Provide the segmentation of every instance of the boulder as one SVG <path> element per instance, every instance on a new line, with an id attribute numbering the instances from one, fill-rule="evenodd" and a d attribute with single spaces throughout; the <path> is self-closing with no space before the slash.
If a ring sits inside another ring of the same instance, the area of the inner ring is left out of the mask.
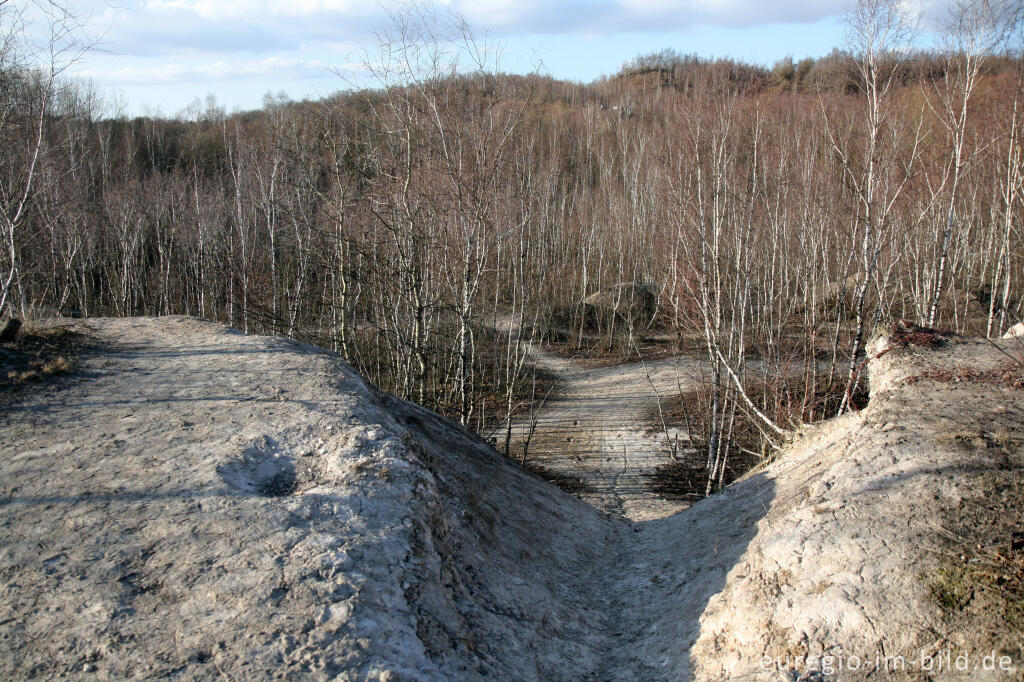
<path id="1" fill-rule="evenodd" d="M 652 283 L 627 282 L 616 284 L 587 296 L 583 302 L 588 314 L 601 321 L 609 320 L 617 317 L 635 326 L 646 328 L 651 324 L 658 310 L 659 287 Z"/>
<path id="2" fill-rule="evenodd" d="M 1024 337 L 1024 322 L 1022 322 L 1017 324 L 1012 327 L 1004 334 L 1002 338 L 1007 339 L 1013 338 Z"/>
<path id="3" fill-rule="evenodd" d="M 846 317 L 852 317 L 855 297 L 858 289 L 858 279 L 856 275 L 852 275 L 841 280 L 835 281 L 817 290 L 816 295 L 815 309 L 819 314 L 830 313 L 836 310 L 841 302 L 844 306 L 843 310 Z M 799 315 L 807 311 L 803 304 L 796 306 L 795 313 Z M 869 296 L 871 296 L 871 291 L 869 287 Z"/>

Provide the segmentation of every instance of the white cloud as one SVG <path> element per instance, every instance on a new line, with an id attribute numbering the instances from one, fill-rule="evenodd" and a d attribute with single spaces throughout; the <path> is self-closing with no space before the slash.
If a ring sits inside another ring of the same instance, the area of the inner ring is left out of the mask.
<path id="1" fill-rule="evenodd" d="M 375 33 L 390 28 L 386 11 L 374 0 L 63 0 L 78 9 L 91 35 L 101 39 L 105 54 L 87 56 L 76 73 L 93 78 L 101 86 L 171 88 L 184 83 L 208 90 L 257 88 L 259 82 L 272 83 L 275 90 L 299 82 L 328 78 L 332 67 L 348 72 L 359 71 L 346 62 L 362 58 L 361 45 L 375 44 Z M 842 14 L 854 0 L 802 0 L 783 2 L 771 0 L 433 0 L 442 14 L 449 9 L 466 17 L 477 36 L 487 35 L 500 42 L 558 43 L 584 36 L 597 39 L 690 32 L 699 27 L 738 29 L 781 23 L 807 24 Z M 932 13 L 952 0 L 903 0 L 908 3 L 925 5 Z M 398 8 L 405 0 L 383 0 L 387 7 Z M 744 45 L 723 46 L 743 55 Z M 801 47 L 785 45 L 779 52 L 799 51 Z M 624 52 L 623 61 L 634 55 Z"/>
<path id="2" fill-rule="evenodd" d="M 337 14 L 351 13 L 366 7 L 365 3 L 356 2 L 352 0 L 284 0 L 277 2 L 270 0 L 147 0 L 144 6 L 146 10 L 158 13 L 187 13 L 203 19 L 218 20 L 237 18 L 251 19 L 270 16 L 297 17 L 318 15 L 326 13 Z"/>
<path id="3" fill-rule="evenodd" d="M 501 27 L 512 26 L 530 16 L 536 11 L 538 3 L 530 0 L 461 0 L 454 3 L 444 3 L 464 16 L 470 23 L 495 27 Z"/>
<path id="4" fill-rule="evenodd" d="M 257 60 L 221 60 L 193 63 L 182 61 L 174 61 L 162 64 L 102 69 L 87 69 L 80 72 L 84 76 L 97 79 L 116 85 L 123 84 L 146 84 L 215 81 L 250 78 L 281 77 L 305 77 L 318 76 L 327 72 L 329 66 L 326 62 L 275 56 Z"/>

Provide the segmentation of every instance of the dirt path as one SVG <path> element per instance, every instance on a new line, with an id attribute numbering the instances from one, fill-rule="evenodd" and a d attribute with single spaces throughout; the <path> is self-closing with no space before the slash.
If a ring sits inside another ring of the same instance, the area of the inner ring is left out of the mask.
<path id="1" fill-rule="evenodd" d="M 598 511 L 516 466 L 477 438 L 423 409 L 372 390 L 337 356 L 284 339 L 245 336 L 223 326 L 186 318 L 90 320 L 77 327 L 90 339 L 72 374 L 0 405 L 0 521 L 6 540 L 0 557 L 0 659 L 0 678 L 73 676 L 265 679 L 279 675 L 393 679 L 390 670 L 410 679 L 519 679 L 660 680 L 688 678 L 686 649 L 699 633 L 698 616 L 737 556 L 718 541 L 752 525 L 754 517 L 713 512 L 671 534 L 683 517 L 637 522 Z M 642 435 L 638 419 L 656 394 L 642 366 L 567 371 L 562 393 L 542 414 L 546 436 L 567 421 L 594 441 L 577 461 L 548 457 L 547 466 L 578 470 L 595 486 L 588 500 L 635 518 L 662 516 L 680 507 L 648 495 L 639 474 L 667 457 L 654 438 Z M 663 362 L 649 368 L 659 392 L 675 384 L 676 367 Z M 565 361 L 539 352 L 536 361 L 553 365 Z"/>
<path id="2" fill-rule="evenodd" d="M 691 358 L 679 357 L 647 363 L 633 363 L 601 368 L 579 367 L 570 359 L 554 355 L 532 344 L 527 350 L 537 367 L 561 377 L 552 394 L 533 416 L 523 417 L 513 424 L 514 450 L 521 454 L 528 440 L 528 460 L 554 473 L 581 481 L 580 497 L 599 509 L 637 521 L 661 518 L 671 515 L 689 506 L 689 502 L 668 499 L 650 490 L 650 477 L 657 468 L 672 461 L 672 442 L 681 449 L 687 445 L 686 435 L 675 429 L 650 431 L 650 415 L 655 414 L 659 402 L 694 384 L 699 372 L 698 362 Z"/>
<path id="3" fill-rule="evenodd" d="M 376 392 L 336 355 L 282 338 L 245 336 L 224 326 L 187 318 L 138 318 L 74 323 L 87 340 L 71 374 L 0 399 L 0 594 L 0 679 L 153 677 L 260 679 L 283 676 L 349 679 L 601 679 L 638 677 L 619 665 L 622 592 L 614 585 L 633 534 L 625 520 L 606 516 L 509 462 L 478 438 L 419 407 Z"/>
<path id="4" fill-rule="evenodd" d="M 549 438 L 561 428 L 590 443 L 570 458 L 561 444 L 539 462 L 586 478 L 604 514 L 515 465 L 476 436 L 413 404 L 377 392 L 336 355 L 285 339 L 245 336 L 222 326 L 183 317 L 80 322 L 90 340 L 71 373 L 0 401 L 0 593 L 0 679 L 216 678 L 688 680 L 832 679 L 796 655 L 936 655 L 950 647 L 972 655 L 1006 651 L 1012 672 L 969 679 L 1020 679 L 1024 658 L 1019 631 L 1005 627 L 978 583 L 966 626 L 945 618 L 930 595 L 947 557 L 1006 550 L 1021 517 L 1020 469 L 1024 451 L 1024 363 L 1024 348 L 951 338 L 938 349 L 890 347 L 884 338 L 872 346 L 872 399 L 866 410 L 799 432 L 777 460 L 681 513 L 648 492 L 639 475 L 666 458 L 657 441 L 640 432 L 643 409 L 697 367 L 667 362 L 565 372 L 563 392 L 538 415 Z M 971 544 L 949 546 L 945 526 L 953 522 Z M 534 359 L 556 370 L 564 360 L 537 352 Z M 841 674 L 840 679 L 888 678 Z"/>

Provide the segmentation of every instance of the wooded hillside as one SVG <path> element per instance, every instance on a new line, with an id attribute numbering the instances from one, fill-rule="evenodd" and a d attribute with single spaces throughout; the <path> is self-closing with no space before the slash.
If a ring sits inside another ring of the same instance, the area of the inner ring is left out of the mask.
<path id="1" fill-rule="evenodd" d="M 212 100 L 175 119 L 110 118 L 94 91 L 23 62 L 10 38 L 0 58 L 0 207 L 4 222 L 0 261 L 0 308 L 5 316 L 78 311 L 84 315 L 196 315 L 226 322 L 247 332 L 282 334 L 337 350 L 375 385 L 484 430 L 501 424 L 533 394 L 520 337 L 635 355 L 652 328 L 673 335 L 676 349 L 702 353 L 709 361 L 702 419 L 708 450 L 725 458 L 737 415 L 752 413 L 770 441 L 798 422 L 830 416 L 857 401 L 865 337 L 892 319 L 994 337 L 1022 318 L 1022 68 L 1018 53 L 1004 54 L 984 16 L 967 16 L 949 36 L 948 49 L 912 54 L 900 50 L 898 18 L 884 12 L 851 17 L 853 43 L 820 60 L 782 61 L 772 68 L 663 52 L 633 59 L 615 76 L 585 85 L 500 73 L 462 27 L 438 36 L 413 14 L 398 23 L 373 62 L 378 87 L 306 103 L 270 98 L 260 111 L 228 115 Z M 659 299 L 654 322 L 631 315 L 595 316 L 583 299 L 616 283 L 654 283 Z M 709 455 L 709 479 L 725 469 Z"/>

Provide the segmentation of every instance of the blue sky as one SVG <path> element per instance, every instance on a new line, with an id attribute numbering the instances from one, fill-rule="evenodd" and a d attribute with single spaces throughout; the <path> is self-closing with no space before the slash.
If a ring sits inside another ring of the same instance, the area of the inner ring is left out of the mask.
<path id="1" fill-rule="evenodd" d="M 292 99 L 322 96 L 346 87 L 346 81 L 365 82 L 362 66 L 375 47 L 377 35 L 392 28 L 386 11 L 400 6 L 389 0 L 379 3 L 343 0 L 66 0 L 83 21 L 89 35 L 99 40 L 99 47 L 78 60 L 69 70 L 92 81 L 108 99 L 118 101 L 125 114 L 178 114 L 191 102 L 212 94 L 228 111 L 259 107 L 265 94 L 283 92 Z M 539 71 L 556 77 L 585 82 L 617 71 L 629 58 L 666 48 L 708 56 L 726 56 L 769 65 L 783 56 L 820 56 L 843 43 L 841 18 L 848 6 L 845 0 L 787 1 L 743 0 L 435 0 L 438 10 L 456 12 L 465 18 L 475 34 L 500 47 L 500 68 L 512 72 Z M 46 21 L 30 12 L 27 33 L 41 35 Z M 32 11 L 32 4 L 48 0 L 15 0 L 14 6 Z"/>

